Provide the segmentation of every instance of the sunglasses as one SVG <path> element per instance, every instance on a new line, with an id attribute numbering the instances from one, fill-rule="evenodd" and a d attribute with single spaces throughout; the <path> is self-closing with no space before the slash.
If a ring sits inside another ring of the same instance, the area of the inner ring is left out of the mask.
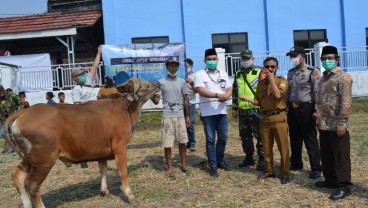
<path id="1" fill-rule="evenodd" d="M 272 68 L 273 69 L 277 67 L 274 65 L 266 65 L 263 67 L 267 69 Z"/>

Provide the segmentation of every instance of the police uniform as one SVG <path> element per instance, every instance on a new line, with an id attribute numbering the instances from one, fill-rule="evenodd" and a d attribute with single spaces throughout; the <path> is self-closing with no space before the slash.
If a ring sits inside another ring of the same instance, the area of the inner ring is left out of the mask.
<path id="1" fill-rule="evenodd" d="M 261 70 L 252 65 L 250 68 L 244 69 L 243 67 L 238 71 L 234 80 L 233 87 L 233 92 L 232 96 L 233 100 L 233 110 L 238 111 L 239 121 L 239 134 L 241 138 L 242 142 L 242 147 L 243 151 L 246 155 L 245 160 L 238 166 L 244 167 L 255 163 L 253 158 L 254 150 L 253 136 L 256 138 L 257 142 L 256 144 L 257 154 L 259 158 L 259 162 L 262 163 L 262 168 L 259 164 L 256 169 L 263 169 L 263 164 L 264 160 L 263 153 L 262 142 L 259 136 L 259 118 L 258 109 L 259 107 L 254 105 L 249 102 L 242 101 L 239 97 L 241 96 L 245 96 L 252 99 L 254 98 L 253 92 L 255 92 L 257 88 L 260 71 Z M 249 88 L 252 87 L 252 90 Z M 247 81 L 249 84 L 248 86 Z"/>
<path id="2" fill-rule="evenodd" d="M 311 115 L 316 112 L 315 105 L 316 97 L 318 89 L 318 81 L 320 74 L 319 69 L 305 64 L 303 68 L 299 69 L 295 67 L 288 72 L 287 79 L 289 86 L 287 91 L 288 113 L 288 120 L 291 151 L 291 170 L 303 169 L 302 152 L 303 140 L 308 153 L 311 170 L 319 176 L 321 171 L 320 154 L 317 136 L 316 124 Z"/>
<path id="3" fill-rule="evenodd" d="M 272 93 L 272 90 L 269 82 L 266 78 L 259 82 L 255 98 L 258 102 L 260 107 L 261 116 L 259 133 L 263 144 L 265 164 L 266 167 L 265 172 L 265 176 L 270 176 L 274 175 L 273 158 L 273 148 L 274 140 L 276 141 L 281 157 L 281 178 L 288 178 L 289 176 L 290 165 L 289 152 L 288 130 L 286 110 L 285 94 L 288 87 L 288 81 L 283 77 L 277 77 L 275 76 L 274 80 L 276 85 L 281 93 L 281 99 L 276 99 Z"/>

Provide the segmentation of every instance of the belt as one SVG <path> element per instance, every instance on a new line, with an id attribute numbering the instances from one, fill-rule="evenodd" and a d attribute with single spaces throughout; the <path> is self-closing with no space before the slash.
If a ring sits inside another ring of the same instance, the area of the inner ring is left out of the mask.
<path id="1" fill-rule="evenodd" d="M 287 110 L 285 109 L 280 109 L 282 110 L 271 111 L 265 112 L 263 112 L 261 113 L 267 116 L 271 116 L 279 114 Z"/>
<path id="2" fill-rule="evenodd" d="M 310 105 L 313 103 L 309 102 L 290 102 L 288 103 L 290 108 L 297 109 L 295 108 L 300 108 L 306 105 Z"/>
<path id="3" fill-rule="evenodd" d="M 81 85 L 84 87 L 88 87 L 93 88 L 93 86 L 89 85 Z"/>

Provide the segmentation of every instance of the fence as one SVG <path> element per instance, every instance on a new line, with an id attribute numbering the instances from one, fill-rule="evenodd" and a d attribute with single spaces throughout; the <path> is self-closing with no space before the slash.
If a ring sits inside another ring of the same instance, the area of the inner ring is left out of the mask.
<path id="1" fill-rule="evenodd" d="M 22 67 L 17 76 L 20 76 L 22 80 L 22 84 L 30 88 L 38 88 L 49 87 L 55 90 L 63 90 L 72 89 L 76 84 L 71 75 L 73 68 L 71 68 L 66 64 L 64 65 L 52 65 L 51 70 L 33 70 L 27 71 L 27 67 Z M 343 69 L 348 72 L 361 71 L 368 71 L 368 53 L 367 46 L 361 47 L 352 47 L 338 48 L 340 57 L 340 64 Z M 279 62 L 278 74 L 285 76 L 292 67 L 290 63 L 290 58 L 286 56 L 287 51 L 253 51 L 254 59 L 254 64 L 257 66 L 263 66 L 263 60 L 267 57 L 271 56 L 277 58 Z M 241 66 L 239 53 L 225 53 L 224 56 L 225 57 L 224 68 L 230 76 L 234 76 L 236 72 Z M 307 49 L 306 58 L 307 64 L 318 66 L 319 57 L 315 58 L 315 49 Z M 195 71 L 196 71 L 204 67 L 203 56 L 188 57 L 193 59 Z M 101 79 L 95 84 L 99 85 L 103 84 L 102 79 L 103 75 L 103 66 L 101 62 L 98 68 L 98 75 Z M 93 62 L 88 63 L 80 63 L 76 66 L 83 66 L 90 71 Z M 4 79 L 4 78 L 0 71 L 0 79 Z M 45 80 L 52 80 L 46 83 Z"/>
<path id="2" fill-rule="evenodd" d="M 344 70 L 348 72 L 359 71 L 368 71 L 368 45 L 363 47 L 350 47 L 338 48 L 339 52 L 340 60 L 340 65 Z M 292 66 L 290 63 L 290 58 L 286 56 L 287 51 L 265 51 L 263 52 L 253 52 L 254 60 L 254 65 L 259 66 L 263 66 L 263 62 L 265 58 L 270 57 L 274 57 L 278 60 L 279 64 L 278 75 L 286 75 L 288 71 Z M 241 66 L 240 61 L 241 61 L 239 53 L 226 53 L 225 56 L 225 66 L 229 76 L 234 76 L 236 72 Z M 305 57 L 306 59 L 306 63 L 313 66 L 318 66 L 319 57 L 315 57 L 315 49 L 306 49 L 306 53 Z"/>
<path id="3" fill-rule="evenodd" d="M 70 68 L 68 64 L 60 65 L 52 65 L 47 67 L 47 70 L 27 70 L 27 67 L 22 67 L 18 75 L 20 78 L 19 86 L 18 87 L 30 89 L 40 89 L 51 88 L 54 90 L 65 90 L 72 89 L 76 84 L 72 76 L 72 70 L 78 67 L 82 67 L 90 72 L 92 66 L 92 62 L 87 63 L 80 63 L 74 68 Z M 102 77 L 103 73 L 102 67 L 104 66 L 100 63 L 97 70 L 98 77 Z M 94 84 L 98 86 L 102 85 L 102 80 L 100 79 Z"/>

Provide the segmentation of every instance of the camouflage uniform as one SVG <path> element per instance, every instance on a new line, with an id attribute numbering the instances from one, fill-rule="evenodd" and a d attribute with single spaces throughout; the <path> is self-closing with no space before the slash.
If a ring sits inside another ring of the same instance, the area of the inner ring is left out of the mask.
<path id="1" fill-rule="evenodd" d="M 0 120 L 2 125 L 4 124 L 6 118 L 7 118 L 11 115 L 17 111 L 21 110 L 23 108 L 23 104 L 21 100 L 15 93 L 11 92 L 10 92 L 6 94 L 8 95 L 2 96 L 0 98 L 0 112 L 1 112 L 0 116 Z"/>
<path id="2" fill-rule="evenodd" d="M 7 118 L 11 115 L 17 111 L 21 110 L 23 107 L 23 103 L 19 97 L 14 93 L 12 92 L 10 92 L 5 95 L 0 97 L 0 121 L 2 126 Z M 10 153 L 15 152 L 9 146 L 8 148 L 6 143 L 3 152 L 4 153 Z"/>
<path id="3" fill-rule="evenodd" d="M 253 140 L 253 135 L 257 142 L 256 144 L 257 154 L 259 158 L 259 164 L 257 167 L 258 170 L 263 170 L 264 164 L 263 166 L 264 160 L 263 153 L 262 142 L 259 136 L 259 120 L 258 107 L 246 102 L 240 100 L 238 96 L 246 96 L 251 98 L 255 97 L 251 89 L 250 91 L 248 84 L 246 84 L 245 79 L 249 79 L 247 75 L 251 76 L 256 77 L 255 79 L 251 78 L 250 79 L 249 83 L 253 89 L 253 91 L 256 91 L 260 69 L 259 69 L 254 66 L 252 66 L 246 69 L 242 67 L 240 71 L 238 71 L 233 84 L 233 110 L 238 112 L 239 122 L 239 134 L 241 138 L 242 142 L 242 147 L 243 151 L 246 155 L 245 160 L 238 167 L 244 167 L 255 164 L 253 156 L 255 150 Z M 240 90 L 240 88 L 245 88 L 249 90 L 245 90 Z"/>

